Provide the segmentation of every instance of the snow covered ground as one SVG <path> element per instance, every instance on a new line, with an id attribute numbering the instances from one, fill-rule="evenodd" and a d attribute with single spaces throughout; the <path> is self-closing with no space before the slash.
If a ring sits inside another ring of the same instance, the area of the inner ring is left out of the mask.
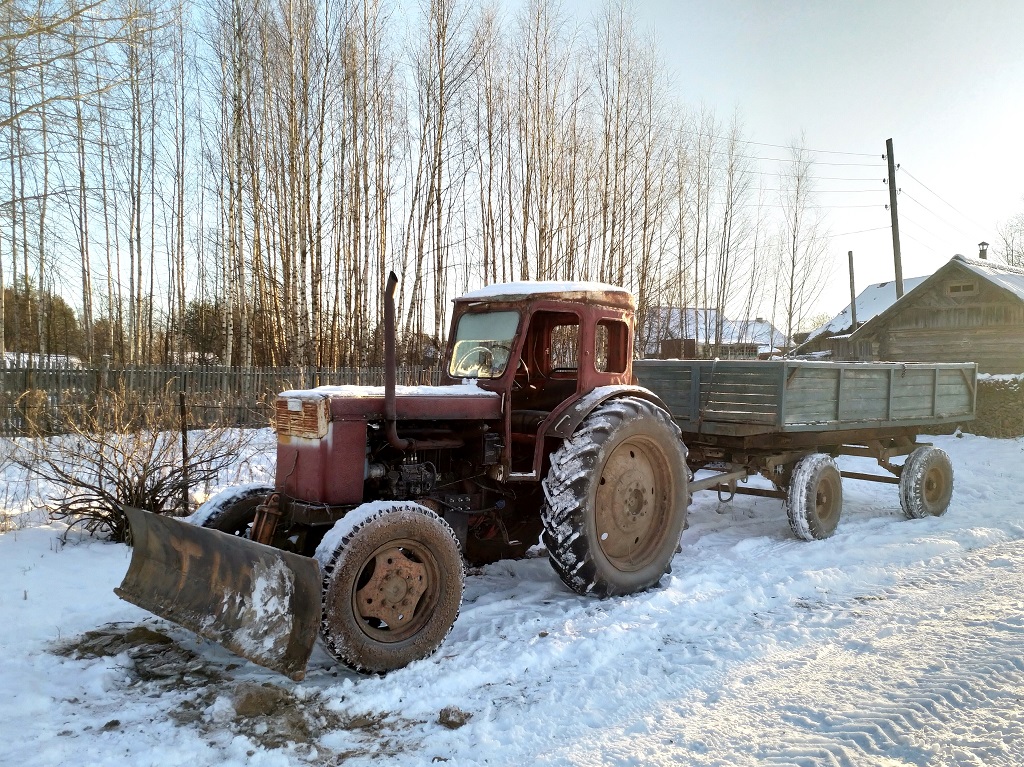
<path id="1" fill-rule="evenodd" d="M 713 493 L 697 494 L 681 549 L 661 587 L 634 597 L 601 601 L 574 596 L 561 585 L 544 559 L 498 563 L 469 578 L 462 615 L 437 655 L 380 679 L 339 670 L 317 649 L 305 682 L 292 683 L 117 599 L 112 592 L 128 567 L 129 549 L 87 539 L 58 544 L 59 529 L 32 517 L 7 519 L 0 554 L 0 765 L 232 765 L 373 764 L 546 765 L 1021 765 L 1024 761 L 1024 500 L 1020 493 L 1024 440 L 996 440 L 967 436 L 933 438 L 953 457 L 957 488 L 945 517 L 913 521 L 902 518 L 895 486 L 844 480 L 844 517 L 834 538 L 810 544 L 793 539 L 780 501 L 742 496 L 722 505 Z M 269 436 L 262 453 L 245 457 L 231 482 L 266 479 L 272 457 Z M 845 467 L 877 471 L 870 461 L 844 459 Z"/>

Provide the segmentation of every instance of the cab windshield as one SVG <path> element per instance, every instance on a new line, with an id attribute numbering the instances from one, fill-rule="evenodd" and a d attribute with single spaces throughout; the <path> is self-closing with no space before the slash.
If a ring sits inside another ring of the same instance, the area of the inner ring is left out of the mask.
<path id="1" fill-rule="evenodd" d="M 519 321 L 519 313 L 514 310 L 463 314 L 457 326 L 449 369 L 449 375 L 454 378 L 496 378 L 505 373 Z"/>

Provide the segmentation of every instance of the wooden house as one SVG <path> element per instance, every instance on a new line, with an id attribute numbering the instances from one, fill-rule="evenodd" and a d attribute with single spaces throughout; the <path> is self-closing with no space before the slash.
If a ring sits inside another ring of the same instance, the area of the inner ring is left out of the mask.
<path id="1" fill-rule="evenodd" d="M 957 255 L 899 299 L 858 327 L 849 337 L 847 347 L 847 358 L 867 360 L 930 362 L 975 361 L 983 373 L 1024 373 L 1024 270 L 999 263 Z"/>
<path id="2" fill-rule="evenodd" d="M 754 359 L 788 347 L 787 338 L 765 318 L 730 320 L 714 309 L 665 307 L 659 306 L 648 312 L 645 326 L 638 331 L 641 350 L 645 358 L 678 359 L 714 358 L 731 359 Z"/>
<path id="3" fill-rule="evenodd" d="M 796 338 L 799 346 L 791 353 L 796 356 L 829 358 L 846 361 L 872 358 L 870 345 L 861 351 L 850 343 L 850 336 L 856 329 L 891 306 L 897 300 L 895 282 L 891 280 L 869 285 L 858 294 L 852 309 L 850 304 L 829 321 L 811 331 L 805 339 Z M 910 292 L 925 280 L 927 276 L 904 278 L 904 293 Z"/>

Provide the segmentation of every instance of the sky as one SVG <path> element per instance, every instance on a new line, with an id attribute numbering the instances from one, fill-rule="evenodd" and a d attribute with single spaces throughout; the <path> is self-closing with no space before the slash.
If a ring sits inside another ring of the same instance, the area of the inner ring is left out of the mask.
<path id="1" fill-rule="evenodd" d="M 635 13 L 639 27 L 655 35 L 681 100 L 690 107 L 709 106 L 725 121 L 738 112 L 750 143 L 748 155 L 762 158 L 786 158 L 786 148 L 803 134 L 806 147 L 813 149 L 820 203 L 827 206 L 831 257 L 836 266 L 820 303 L 823 311 L 834 314 L 849 303 L 848 251 L 853 250 L 857 292 L 871 283 L 894 279 L 894 267 L 884 155 L 886 139 L 893 138 L 897 175 L 903 277 L 928 275 L 957 253 L 976 257 L 979 242 L 998 243 L 998 226 L 1024 209 L 1024 3 L 1019 0 L 934 0 L 795 2 L 758 2 L 754 0 L 636 0 Z M 585 20 L 598 3 L 569 0 L 566 12 Z M 757 163 L 764 172 L 778 169 L 782 164 L 765 159 Z"/>

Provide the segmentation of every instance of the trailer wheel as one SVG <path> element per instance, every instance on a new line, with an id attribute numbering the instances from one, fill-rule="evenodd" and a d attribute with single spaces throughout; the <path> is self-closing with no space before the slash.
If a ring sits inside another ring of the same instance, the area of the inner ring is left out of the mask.
<path id="1" fill-rule="evenodd" d="M 366 504 L 352 511 L 327 534 L 315 553 L 323 572 L 321 637 L 328 652 L 346 666 L 364 673 L 385 673 L 434 654 L 450 631 L 460 611 L 464 582 L 464 571 L 459 545 L 450 525 L 431 511 L 415 503 Z"/>
<path id="2" fill-rule="evenodd" d="M 797 462 L 791 476 L 787 494 L 787 510 L 791 528 L 797 537 L 808 541 L 828 538 L 834 533 L 838 525 L 842 508 L 842 489 L 840 473 L 832 457 L 821 452 L 806 456 Z"/>
<path id="3" fill-rule="evenodd" d="M 946 511 L 951 499 L 954 477 L 952 464 L 947 454 L 939 448 L 931 446 L 921 446 L 914 450 L 907 459 L 900 474 L 899 488 L 901 507 L 908 518 L 916 519 L 931 516 L 942 516 Z"/>
<path id="4" fill-rule="evenodd" d="M 195 525 L 224 532 L 238 537 L 249 537 L 250 528 L 255 518 L 257 507 L 266 500 L 268 496 L 274 492 L 273 486 L 262 483 L 254 483 L 229 488 L 217 494 L 205 502 L 189 517 L 188 521 Z"/>
<path id="5" fill-rule="evenodd" d="M 552 567 L 567 586 L 577 593 L 603 597 L 633 593 L 655 586 L 668 569 L 684 526 L 687 502 L 686 452 L 677 426 L 667 412 L 644 399 L 619 398 L 598 406 L 551 457 L 551 468 L 543 483 L 542 536 Z"/>

